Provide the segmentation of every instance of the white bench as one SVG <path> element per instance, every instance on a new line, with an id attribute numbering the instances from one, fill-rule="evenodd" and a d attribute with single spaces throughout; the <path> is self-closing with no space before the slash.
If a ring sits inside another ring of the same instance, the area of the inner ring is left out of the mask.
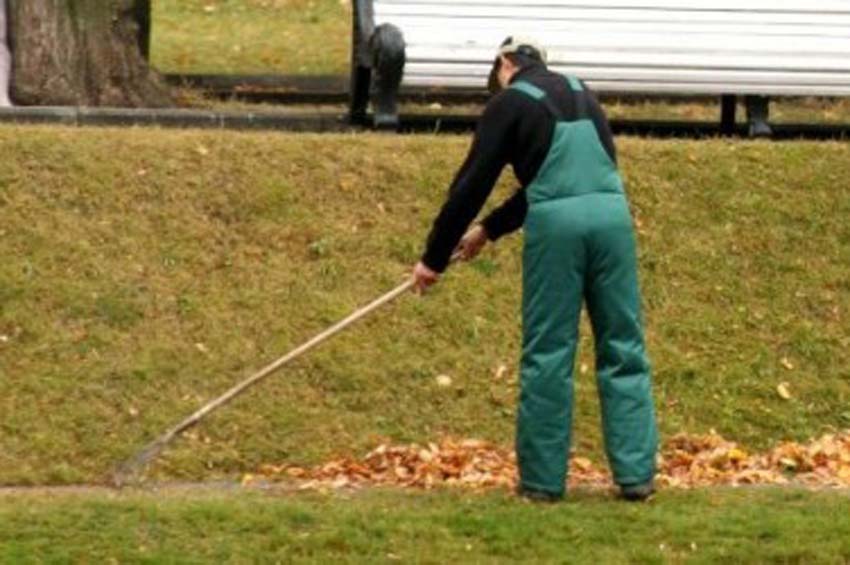
<path id="1" fill-rule="evenodd" d="M 9 97 L 9 90 L 11 66 L 11 58 L 7 42 L 7 21 L 5 0 L 0 0 L 0 107 L 7 107 L 11 105 Z"/>
<path id="2" fill-rule="evenodd" d="M 385 90 L 401 87 L 484 88 L 497 45 L 510 34 L 534 37 L 548 49 L 550 69 L 582 77 L 599 94 L 693 95 L 753 95 L 765 105 L 753 108 L 757 118 L 766 118 L 767 96 L 850 96 L 850 0 L 355 0 L 352 84 L 352 117 L 363 116 L 371 92 L 377 123 L 392 124 L 396 119 L 395 93 Z M 371 75 L 377 75 L 377 87 L 369 86 Z M 395 48 L 402 43 L 401 53 L 385 53 Z M 398 73 L 399 60 L 403 66 L 403 74 Z"/>

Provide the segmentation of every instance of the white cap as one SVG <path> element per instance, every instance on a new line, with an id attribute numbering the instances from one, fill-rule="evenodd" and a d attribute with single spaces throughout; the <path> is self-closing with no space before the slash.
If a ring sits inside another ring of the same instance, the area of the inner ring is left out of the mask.
<path id="1" fill-rule="evenodd" d="M 499 54 L 504 55 L 514 53 L 531 57 L 539 60 L 545 64 L 547 61 L 547 51 L 537 41 L 530 37 L 516 36 L 509 36 L 504 40 L 499 49 Z"/>

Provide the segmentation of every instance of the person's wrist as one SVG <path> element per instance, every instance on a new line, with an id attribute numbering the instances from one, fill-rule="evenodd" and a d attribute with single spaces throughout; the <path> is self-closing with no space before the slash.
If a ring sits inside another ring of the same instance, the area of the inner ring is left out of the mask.
<path id="1" fill-rule="evenodd" d="M 491 242 L 495 240 L 490 236 L 491 231 L 492 230 L 488 229 L 486 220 L 482 221 L 482 222 L 478 223 L 478 226 L 482 229 L 485 240 Z"/>
<path id="2" fill-rule="evenodd" d="M 438 269 L 433 267 L 434 262 L 433 258 L 426 253 L 426 254 L 421 257 L 419 261 L 423 266 L 434 272 L 438 274 L 443 274 L 441 273 L 445 270 L 445 266 L 443 269 Z"/>

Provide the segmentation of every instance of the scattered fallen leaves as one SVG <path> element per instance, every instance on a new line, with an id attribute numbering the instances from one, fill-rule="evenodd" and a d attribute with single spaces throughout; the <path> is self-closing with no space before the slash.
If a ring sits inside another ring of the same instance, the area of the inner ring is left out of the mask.
<path id="1" fill-rule="evenodd" d="M 504 364 L 500 364 L 497 368 L 494 375 L 494 379 L 496 380 L 500 380 L 505 377 L 508 371 L 508 367 Z"/>
<path id="2" fill-rule="evenodd" d="M 780 397 L 785 400 L 790 400 L 792 397 L 790 390 L 790 385 L 786 382 L 782 382 L 777 387 L 777 392 Z"/>
<path id="3" fill-rule="evenodd" d="M 439 443 L 398 445 L 381 444 L 362 458 L 340 458 L 312 468 L 288 464 L 261 466 L 255 474 L 246 475 L 242 484 L 248 484 L 257 479 L 295 481 L 302 490 L 355 488 L 371 485 L 388 485 L 429 489 L 438 486 L 451 486 L 475 489 L 515 486 L 517 473 L 516 458 L 512 449 L 480 440 L 446 438 Z M 737 444 L 715 433 L 699 436 L 680 434 L 669 439 L 659 455 L 656 482 L 664 488 L 691 488 L 717 485 L 794 484 L 815 487 L 850 487 L 850 430 L 840 433 L 828 434 L 805 444 L 786 442 L 765 453 L 751 454 Z M 611 487 L 611 478 L 605 467 L 580 456 L 571 456 L 569 487 Z"/>
<path id="4" fill-rule="evenodd" d="M 436 376 L 436 384 L 441 387 L 448 387 L 452 385 L 452 380 L 450 376 L 443 374 Z"/>

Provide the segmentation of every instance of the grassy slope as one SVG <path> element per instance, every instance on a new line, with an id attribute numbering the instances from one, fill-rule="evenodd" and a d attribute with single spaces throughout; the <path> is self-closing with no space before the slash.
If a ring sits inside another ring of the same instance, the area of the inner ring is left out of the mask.
<path id="1" fill-rule="evenodd" d="M 142 130 L 91 130 L 2 127 L 0 135 L 0 301 L 0 484 L 59 483 L 100 480 L 112 465 L 209 398 L 399 282 L 420 251 L 421 242 L 469 139 L 463 137 L 252 134 Z M 648 141 L 620 139 L 621 158 L 640 228 L 641 271 L 662 432 L 717 430 L 754 447 L 850 425 L 850 223 L 850 157 L 847 144 Z M 155 469 L 157 475 L 200 478 L 252 469 L 264 461 L 312 462 L 340 452 L 361 452 L 383 437 L 421 442 L 444 434 L 477 436 L 509 444 L 512 436 L 515 378 L 493 379 L 500 363 L 515 371 L 519 330 L 519 236 L 491 248 L 484 258 L 449 274 L 430 298 L 406 298 L 299 362 L 216 415 L 175 446 Z M 585 331 L 582 358 L 592 369 L 577 379 L 576 435 L 579 451 L 597 456 L 600 450 L 590 340 Z M 451 389 L 437 388 L 434 377 L 444 372 L 454 379 Z M 794 398 L 782 401 L 774 387 L 787 380 Z"/>
<path id="2" fill-rule="evenodd" d="M 718 491 L 663 494 L 649 505 L 627 506 L 599 495 L 577 495 L 564 505 L 536 507 L 499 494 L 469 496 L 456 493 L 415 494 L 379 491 L 349 495 L 253 496 L 247 493 L 166 497 L 154 495 L 36 497 L 31 495 L 0 498 L 0 562 L 230 562 L 445 563 L 450 562 L 525 563 L 659 563 L 704 562 L 841 563 L 850 559 L 850 496 L 775 490 L 745 491 Z"/>

